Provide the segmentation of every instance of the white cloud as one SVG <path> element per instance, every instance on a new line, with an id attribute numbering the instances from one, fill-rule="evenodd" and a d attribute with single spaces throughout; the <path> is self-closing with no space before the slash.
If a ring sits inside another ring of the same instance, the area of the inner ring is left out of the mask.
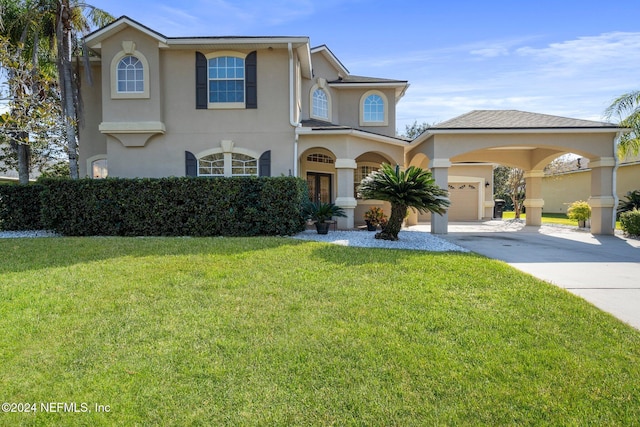
<path id="1" fill-rule="evenodd" d="M 407 75 L 398 77 L 407 78 L 411 83 L 411 88 L 398 105 L 398 125 L 400 129 L 416 120 L 431 123 L 448 119 L 474 109 L 514 109 L 594 120 L 603 120 L 602 113 L 611 100 L 620 94 L 640 87 L 640 33 L 613 32 L 552 43 L 539 47 L 490 43 L 485 43 L 486 48 L 466 49 L 470 46 L 460 47 L 455 54 L 442 56 L 439 61 L 412 64 Z"/>

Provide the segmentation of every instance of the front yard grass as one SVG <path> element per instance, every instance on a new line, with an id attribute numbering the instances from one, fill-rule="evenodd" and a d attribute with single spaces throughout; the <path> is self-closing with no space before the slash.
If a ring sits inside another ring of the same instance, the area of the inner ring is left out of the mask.
<path id="1" fill-rule="evenodd" d="M 365 425 L 369 426 L 482 425 L 635 425 L 640 419 L 640 333 L 571 294 L 500 263 L 472 254 L 352 248 L 283 238 L 49 238 L 45 239 L 0 239 L 0 402 L 37 403 L 37 413 L 0 413 L 0 425 L 284 425 Z M 78 412 L 42 412 L 41 402 L 76 403 Z M 95 404 L 109 406 L 109 412 L 95 412 Z M 91 412 L 81 412 L 83 402 Z"/>
<path id="2" fill-rule="evenodd" d="M 568 225 L 578 227 L 578 221 L 567 218 L 566 214 L 560 213 L 542 213 L 542 224 L 555 224 Z M 508 212 L 503 212 L 503 220 L 515 219 L 515 212 L 510 211 Z M 616 229 L 621 231 L 621 226 L 619 220 L 616 223 Z M 526 214 L 521 214 L 521 219 L 526 219 Z"/>

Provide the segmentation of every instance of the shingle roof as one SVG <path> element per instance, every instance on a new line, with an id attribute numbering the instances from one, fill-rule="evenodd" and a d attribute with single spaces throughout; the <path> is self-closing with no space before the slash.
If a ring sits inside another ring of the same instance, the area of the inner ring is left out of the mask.
<path id="1" fill-rule="evenodd" d="M 315 119 L 310 119 L 306 120 L 302 120 L 300 124 L 304 127 L 312 128 L 314 130 L 324 130 L 329 129 L 333 130 L 342 129 L 351 129 L 350 127 L 346 126 L 339 125 L 328 122 Z"/>
<path id="2" fill-rule="evenodd" d="M 438 124 L 430 128 L 430 130 L 457 129 L 551 129 L 555 128 L 560 129 L 585 128 L 618 128 L 616 124 L 578 119 L 535 113 L 513 110 L 475 110 L 470 112 Z"/>
<path id="3" fill-rule="evenodd" d="M 348 126 L 336 124 L 315 119 L 307 119 L 300 122 L 303 128 L 308 128 L 314 131 L 349 131 L 351 130 L 373 135 L 380 136 L 391 139 L 406 143 L 410 141 L 406 138 L 394 136 L 395 137 Z"/>
<path id="4" fill-rule="evenodd" d="M 367 84 L 374 83 L 397 84 L 405 84 L 408 82 L 404 80 L 399 80 L 379 78 L 362 76 L 349 75 L 340 79 L 331 81 L 328 83 L 333 84 L 339 84 L 362 83 Z"/>

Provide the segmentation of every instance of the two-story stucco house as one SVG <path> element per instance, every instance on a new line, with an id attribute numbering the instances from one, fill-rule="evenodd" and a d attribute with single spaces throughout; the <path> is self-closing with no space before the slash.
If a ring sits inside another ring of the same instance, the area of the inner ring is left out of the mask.
<path id="1" fill-rule="evenodd" d="M 529 206 L 527 221 L 536 224 L 540 219 L 543 202 L 539 192 L 542 164 L 565 152 L 578 152 L 604 168 L 597 176 L 609 180 L 611 143 L 618 129 L 613 125 L 519 112 L 473 112 L 439 125 L 412 141 L 396 137 L 396 105 L 409 86 L 408 81 L 354 76 L 326 46 L 311 47 L 308 37 L 167 37 L 125 16 L 85 37 L 86 46 L 95 54 L 91 61 L 92 85 L 83 74 L 82 95 L 85 108 L 84 126 L 80 129 L 80 176 L 106 177 L 227 176 L 300 176 L 308 181 L 311 198 L 341 205 L 349 215 L 338 220 L 338 227 L 349 229 L 360 223 L 368 207 L 381 202 L 360 200 L 355 189 L 362 178 L 384 163 L 430 168 L 440 186 L 450 188 L 452 204 L 447 215 L 432 218 L 432 232 L 445 233 L 448 219 L 477 220 L 493 216 L 492 168 L 495 163 L 519 166 L 528 171 Z M 613 206 L 604 184 L 593 182 L 592 194 L 601 210 Z M 596 141 L 597 149 L 579 146 L 584 141 Z M 603 232 L 613 232 L 606 227 L 607 215 L 599 222 Z M 428 218 L 411 215 L 410 222 Z"/>
<path id="2" fill-rule="evenodd" d="M 340 226 L 351 227 L 362 215 L 354 212 L 358 203 L 354 189 L 359 180 L 382 163 L 403 164 L 406 141 L 395 136 L 396 104 L 408 87 L 407 81 L 352 76 L 325 45 L 311 49 L 308 37 L 209 37 L 171 38 L 160 34 L 127 17 L 123 17 L 86 37 L 85 43 L 97 55 L 92 62 L 93 87 L 83 81 L 82 94 L 86 110 L 85 124 L 80 131 L 80 176 L 145 177 L 183 176 L 293 175 L 306 178 L 313 198 L 333 202 L 348 209 L 349 215 Z"/>

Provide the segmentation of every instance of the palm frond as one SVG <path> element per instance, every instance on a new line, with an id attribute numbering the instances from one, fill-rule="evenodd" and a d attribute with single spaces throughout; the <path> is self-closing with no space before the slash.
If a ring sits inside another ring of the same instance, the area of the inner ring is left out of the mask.
<path id="1" fill-rule="evenodd" d="M 450 204 L 447 191 L 438 187 L 429 171 L 413 166 L 403 171 L 398 167 L 393 167 L 388 164 L 383 164 L 379 170 L 370 174 L 361 181 L 359 191 L 363 198 L 387 201 L 391 203 L 413 208 L 421 212 L 430 212 L 442 214 Z"/>

